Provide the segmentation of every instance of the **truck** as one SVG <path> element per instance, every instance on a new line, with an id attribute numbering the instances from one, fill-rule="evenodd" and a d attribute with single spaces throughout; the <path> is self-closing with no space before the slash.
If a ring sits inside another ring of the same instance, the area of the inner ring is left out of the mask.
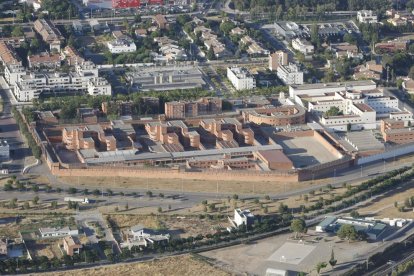
<path id="1" fill-rule="evenodd" d="M 77 202 L 83 204 L 87 204 L 89 203 L 89 199 L 87 197 L 83 198 L 69 197 L 65 197 L 64 200 L 66 202 Z"/>

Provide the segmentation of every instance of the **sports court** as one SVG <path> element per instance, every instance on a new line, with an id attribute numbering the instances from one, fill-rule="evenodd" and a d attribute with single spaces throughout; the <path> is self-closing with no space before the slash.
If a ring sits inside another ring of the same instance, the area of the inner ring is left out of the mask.
<path id="1" fill-rule="evenodd" d="M 267 259 L 268 261 L 272 261 L 286 263 L 293 264 L 297 265 L 301 263 L 303 259 L 307 257 L 315 248 L 315 246 L 302 244 L 303 243 L 294 243 L 286 242 Z"/>

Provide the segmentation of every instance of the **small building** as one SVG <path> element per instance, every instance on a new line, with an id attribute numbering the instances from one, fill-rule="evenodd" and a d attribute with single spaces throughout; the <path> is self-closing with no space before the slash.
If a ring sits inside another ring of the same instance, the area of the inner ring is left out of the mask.
<path id="1" fill-rule="evenodd" d="M 267 165 L 269 169 L 274 170 L 290 170 L 294 168 L 293 162 L 281 151 L 279 150 L 267 150 L 263 151 L 258 151 L 253 154 L 260 160 Z"/>
<path id="2" fill-rule="evenodd" d="M 73 256 L 74 254 L 78 254 L 80 253 L 80 249 L 83 247 L 79 240 L 75 237 L 69 236 L 63 238 L 63 247 L 65 251 L 68 256 Z"/>
<path id="3" fill-rule="evenodd" d="M 41 123 L 48 124 L 57 124 L 58 122 L 58 118 L 54 115 L 52 111 L 48 110 L 50 111 L 39 111 L 37 114 L 39 119 Z"/>
<path id="4" fill-rule="evenodd" d="M 243 225 L 247 227 L 251 227 L 249 226 L 253 225 L 255 216 L 247 209 L 243 210 L 239 209 L 235 209 L 234 212 L 234 219 L 233 221 L 237 228 Z"/>
<path id="5" fill-rule="evenodd" d="M 114 54 L 121 53 L 126 53 L 135 52 L 137 48 L 134 42 L 129 40 L 123 39 L 118 39 L 113 41 L 107 42 L 107 46 L 110 52 Z"/>
<path id="6" fill-rule="evenodd" d="M 130 237 L 127 242 L 127 246 L 136 244 L 139 245 L 147 246 L 152 244 L 159 243 L 163 244 L 164 243 L 168 243 L 169 241 L 170 235 L 168 234 L 160 234 L 150 229 L 146 228 L 142 225 L 136 225 L 130 228 Z"/>
<path id="7" fill-rule="evenodd" d="M 307 55 L 312 55 L 314 52 L 314 46 L 308 41 L 304 39 L 298 38 L 292 40 L 292 48 L 300 52 L 306 56 Z"/>
<path id="8" fill-rule="evenodd" d="M 77 110 L 77 114 L 80 119 L 85 123 L 91 123 L 95 124 L 98 123 L 97 110 L 96 110 L 92 108 L 78 108 Z"/>
<path id="9" fill-rule="evenodd" d="M 4 140 L 0 139 L 0 160 L 2 161 L 6 161 L 10 159 L 10 146 L 6 140 Z"/>
<path id="10" fill-rule="evenodd" d="M 39 231 L 41 237 L 44 238 L 56 237 L 73 236 L 77 236 L 79 233 L 78 229 L 72 229 L 69 227 L 58 228 L 54 227 L 55 228 L 40 228 Z"/>
<path id="11" fill-rule="evenodd" d="M 165 29 L 169 29 L 169 25 L 168 21 L 165 16 L 166 15 L 158 14 L 156 15 L 155 15 L 153 19 L 157 26 L 160 30 Z"/>
<path id="12" fill-rule="evenodd" d="M 6 255 L 7 257 L 8 253 L 8 239 L 0 239 L 0 255 Z"/>
<path id="13" fill-rule="evenodd" d="M 362 10 L 357 12 L 357 18 L 358 22 L 363 23 L 378 23 L 378 19 L 376 14 L 371 10 Z"/>
<path id="14" fill-rule="evenodd" d="M 328 232 L 335 233 L 339 230 L 342 225 L 350 225 L 354 226 L 355 230 L 359 232 L 365 233 L 369 240 L 378 240 L 385 231 L 387 229 L 387 225 L 384 223 L 379 221 L 362 219 L 356 219 L 348 217 L 326 217 L 320 224 L 316 226 L 316 232 Z"/>

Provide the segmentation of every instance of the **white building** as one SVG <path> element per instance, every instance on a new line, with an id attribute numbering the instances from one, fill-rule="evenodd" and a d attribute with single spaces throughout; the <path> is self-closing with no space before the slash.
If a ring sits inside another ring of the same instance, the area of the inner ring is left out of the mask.
<path id="1" fill-rule="evenodd" d="M 30 101 L 39 98 L 40 94 L 44 93 L 53 95 L 62 94 L 70 92 L 80 93 L 85 92 L 89 92 L 89 87 L 92 94 L 102 95 L 98 93 L 102 93 L 105 95 L 110 95 L 111 91 L 109 84 L 105 84 L 102 78 L 98 79 L 98 70 L 92 62 L 85 62 L 81 64 L 78 64 L 75 68 L 75 72 L 65 73 L 53 72 L 33 72 L 29 74 L 23 74 L 19 76 L 18 80 L 15 81 L 14 94 L 17 100 L 22 101 Z M 88 83 L 92 79 L 97 79 L 90 84 Z"/>
<path id="2" fill-rule="evenodd" d="M 239 209 L 235 209 L 234 212 L 234 224 L 238 227 L 244 225 L 247 227 L 251 226 L 254 222 L 254 215 L 248 209 L 244 210 Z"/>
<path id="3" fill-rule="evenodd" d="M 358 130 L 369 129 L 376 129 L 378 124 L 377 121 L 384 118 L 397 118 L 404 121 L 408 121 L 412 120 L 412 114 L 406 111 L 401 111 L 398 107 L 398 100 L 394 97 L 384 96 L 382 91 L 376 89 L 372 90 L 355 90 L 329 91 L 319 94 L 301 94 L 295 96 L 295 101 L 304 107 L 307 102 L 308 111 L 320 117 L 320 123 L 329 129 L 336 131 Z M 335 106 L 340 112 L 340 114 L 333 116 L 325 113 Z"/>
<path id="4" fill-rule="evenodd" d="M 256 80 L 246 68 L 240 67 L 228 67 L 227 70 L 227 76 L 231 83 L 232 83 L 236 90 L 241 90 L 252 89 L 256 88 Z"/>
<path id="5" fill-rule="evenodd" d="M 292 48 L 304 54 L 305 55 L 310 55 L 314 53 L 314 47 L 311 43 L 304 39 L 298 38 L 292 40 Z"/>
<path id="6" fill-rule="evenodd" d="M 290 65 L 279 65 L 277 69 L 277 75 L 282 82 L 286 85 L 290 85 L 295 84 L 299 85 L 303 84 L 303 72 L 299 70 L 298 66 L 293 63 L 288 64 Z"/>
<path id="7" fill-rule="evenodd" d="M 112 93 L 111 86 L 108 81 L 104 78 L 100 77 L 96 77 L 91 79 L 90 79 L 88 83 L 88 89 L 87 87 L 88 94 L 93 96 L 102 95 L 106 95 L 110 96 Z"/>
<path id="8" fill-rule="evenodd" d="M 363 23 L 378 23 L 378 19 L 377 17 L 372 10 L 362 10 L 357 12 L 357 18 L 358 22 Z"/>
<path id="9" fill-rule="evenodd" d="M 143 225 L 136 225 L 132 227 L 131 226 L 128 237 L 126 241 L 126 242 L 120 244 L 121 247 L 127 247 L 131 248 L 133 246 L 143 246 L 145 247 L 149 245 L 147 244 L 162 243 L 168 243 L 170 236 L 169 234 L 159 234 L 154 232 L 153 230 L 145 228 L 144 227 Z"/>
<path id="10" fill-rule="evenodd" d="M 39 231 L 40 235 L 42 238 L 55 237 L 72 236 L 76 236 L 79 234 L 78 229 L 71 229 L 68 227 L 65 227 L 61 228 L 40 228 Z"/>
<path id="11" fill-rule="evenodd" d="M 0 160 L 3 161 L 8 161 L 10 158 L 10 147 L 7 141 L 5 140 L 0 140 Z"/>
<path id="12" fill-rule="evenodd" d="M 357 91 L 366 90 L 376 90 L 376 83 L 371 80 L 364 80 L 362 81 L 337 82 L 327 83 L 304 84 L 302 85 L 291 85 L 289 88 L 289 97 L 294 98 L 298 95 L 303 95 L 305 94 L 314 96 L 318 95 L 322 95 L 326 93 L 338 92 L 342 91 L 353 90 Z"/>
<path id="13" fill-rule="evenodd" d="M 135 52 L 137 48 L 134 42 L 129 40 L 123 39 L 116 39 L 118 40 L 111 41 L 107 43 L 108 48 L 111 53 L 115 54 L 120 53 L 124 53 Z"/>

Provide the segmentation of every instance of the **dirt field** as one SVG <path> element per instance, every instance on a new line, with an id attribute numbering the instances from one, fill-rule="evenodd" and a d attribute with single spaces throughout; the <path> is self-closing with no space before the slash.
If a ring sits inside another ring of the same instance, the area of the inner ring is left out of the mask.
<path id="1" fill-rule="evenodd" d="M 218 220 L 210 220 L 206 218 L 202 219 L 192 216 L 151 216 L 129 215 L 110 215 L 110 216 L 113 221 L 115 221 L 122 231 L 127 231 L 132 226 L 139 224 L 143 225 L 148 228 L 155 229 L 168 229 L 171 234 L 180 237 L 197 236 L 199 234 L 215 233 L 214 229 L 228 225 L 226 219 Z"/>
<path id="2" fill-rule="evenodd" d="M 170 179 L 148 179 L 124 177 L 118 177 L 114 178 L 106 177 L 82 177 L 80 181 L 80 189 L 83 186 L 87 186 L 119 188 L 142 188 L 152 190 L 171 190 L 182 191 L 180 190 L 195 192 L 211 192 L 215 193 L 217 190 L 217 181 L 190 180 Z M 259 194 L 276 193 L 308 187 L 313 183 L 310 181 L 297 183 L 273 182 L 267 181 L 259 182 L 227 181 L 219 181 L 219 192 L 224 193 L 234 193 L 236 190 L 238 194 L 254 193 Z M 58 177 L 62 182 L 69 183 L 78 183 L 78 177 Z M 329 179 L 314 181 L 315 184 L 328 183 Z"/>
<path id="3" fill-rule="evenodd" d="M 409 197 L 414 196 L 414 188 L 410 189 L 406 189 L 391 196 L 385 197 L 379 200 L 375 201 L 372 205 L 362 208 L 358 209 L 358 212 L 362 215 L 375 215 L 375 217 L 384 218 L 410 218 L 410 219 L 414 218 L 414 214 L 412 210 L 408 210 L 404 212 L 399 212 L 398 209 L 394 205 L 395 202 L 398 202 L 399 207 L 404 205 L 404 200 Z"/>
<path id="4" fill-rule="evenodd" d="M 96 268 L 77 270 L 71 270 L 70 273 L 62 272 L 45 273 L 42 275 L 53 276 L 61 276 L 69 274 L 73 276 L 86 276 L 117 275 L 147 275 L 156 276 L 160 275 L 180 276 L 189 275 L 208 276 L 212 275 L 217 276 L 231 275 L 208 264 L 202 261 L 197 260 L 192 257 L 187 255 L 183 256 L 165 258 L 160 260 L 142 263 L 130 264 L 124 264 L 114 265 Z"/>

